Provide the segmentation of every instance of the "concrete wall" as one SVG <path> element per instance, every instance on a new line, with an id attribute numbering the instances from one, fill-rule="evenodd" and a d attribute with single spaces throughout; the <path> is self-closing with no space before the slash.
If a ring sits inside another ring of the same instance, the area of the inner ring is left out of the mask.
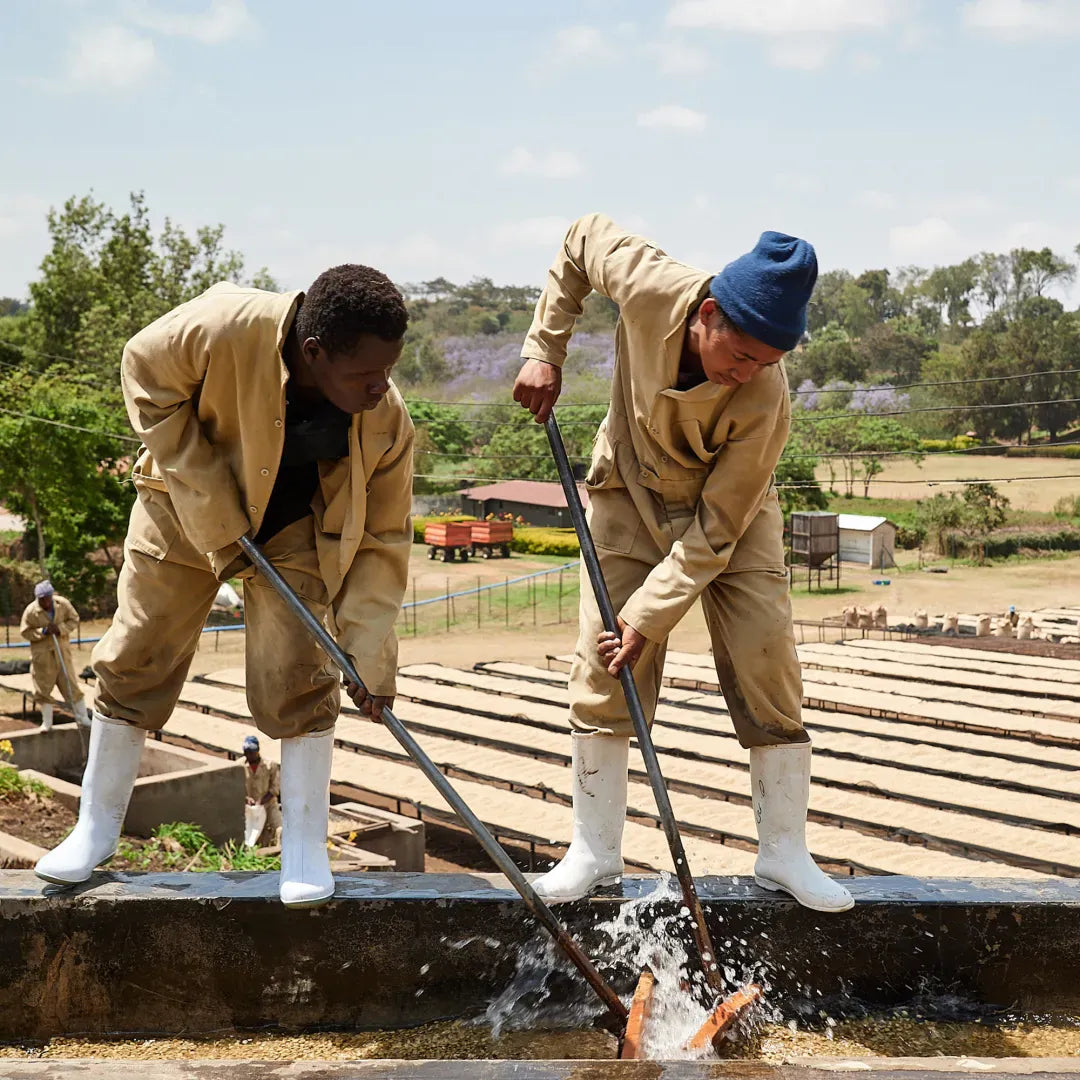
<path id="1" fill-rule="evenodd" d="M 332 805 L 331 811 L 352 811 L 364 818 L 385 822 L 391 827 L 387 830 L 373 834 L 359 833 L 355 843 L 365 850 L 394 860 L 396 871 L 423 873 L 425 863 L 425 825 L 420 819 L 401 816 L 390 811 L 358 803 L 341 803 Z"/>
<path id="2" fill-rule="evenodd" d="M 546 948 L 547 938 L 498 876 L 379 873 L 340 875 L 335 902 L 309 911 L 286 910 L 278 901 L 275 874 L 97 874 L 84 886 L 61 890 L 46 886 L 27 871 L 0 871 L 0 1040 L 47 1038 L 62 1033 L 196 1033 L 231 1027 L 391 1027 L 480 1013 L 496 994 L 510 986 L 520 950 Z M 844 881 L 856 897 L 856 908 L 841 915 L 820 915 L 742 879 L 709 877 L 698 886 L 722 960 L 743 978 L 766 967 L 769 1003 L 793 1018 L 822 1008 L 835 1018 L 868 1007 L 896 1005 L 947 993 L 958 1003 L 1064 1015 L 1080 1009 L 1080 880 L 982 881 L 858 877 Z M 591 956 L 605 958 L 604 937 L 594 929 L 624 902 L 652 892 L 656 878 L 625 878 L 620 890 L 557 910 Z M 589 1006 L 595 999 L 573 972 L 555 975 L 551 989 L 559 1004 Z M 617 962 L 609 973 L 618 992 L 629 992 L 639 972 Z M 674 915 L 682 900 L 676 898 L 656 905 Z"/>
<path id="3" fill-rule="evenodd" d="M 148 739 L 142 755 L 139 772 L 124 825 L 124 831 L 135 836 L 150 836 L 159 824 L 183 820 L 200 826 L 216 845 L 242 840 L 244 828 L 244 785 L 242 760 L 232 762 L 177 746 L 163 745 Z M 47 732 L 31 731 L 10 733 L 14 762 L 20 769 L 30 770 L 52 788 L 59 800 L 77 809 L 82 768 L 82 745 L 77 725 L 64 725 Z"/>
<path id="4" fill-rule="evenodd" d="M 123 830 L 135 836 L 150 836 L 156 826 L 164 822 L 184 821 L 199 825 L 216 845 L 220 846 L 231 840 L 241 842 L 244 830 L 244 791 L 243 762 L 211 758 L 184 749 L 195 759 L 194 766 L 183 771 L 142 777 L 136 781 Z M 171 747 L 174 754 L 181 748 Z"/>

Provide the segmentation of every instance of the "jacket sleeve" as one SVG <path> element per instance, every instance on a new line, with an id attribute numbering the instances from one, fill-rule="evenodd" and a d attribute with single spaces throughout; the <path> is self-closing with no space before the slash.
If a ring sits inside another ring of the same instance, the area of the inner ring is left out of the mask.
<path id="1" fill-rule="evenodd" d="M 664 641 L 707 585 L 727 567 L 736 544 L 762 507 L 772 485 L 773 473 L 789 433 L 790 421 L 786 389 L 771 409 L 756 413 L 740 430 L 736 430 L 718 453 L 700 497 L 694 520 L 663 561 L 655 566 L 639 589 L 630 597 L 619 614 L 622 619 L 652 641 Z"/>
<path id="2" fill-rule="evenodd" d="M 588 295 L 595 290 L 624 308 L 628 302 L 645 303 L 652 292 L 671 292 L 671 269 L 683 267 L 645 239 L 621 228 L 604 214 L 592 214 L 579 219 L 570 227 L 560 251 L 548 272 L 547 282 L 536 307 L 533 320 L 522 350 L 523 359 L 539 359 L 560 367 L 565 361 L 569 341 Z"/>
<path id="3" fill-rule="evenodd" d="M 71 603 L 64 598 L 61 603 L 57 603 L 57 617 L 56 622 L 59 630 L 63 635 L 70 636 L 76 632 L 79 622 L 77 611 Z"/>
<path id="4" fill-rule="evenodd" d="M 37 602 L 35 602 L 25 608 L 20 621 L 20 635 L 33 644 L 44 640 L 45 636 L 40 628 L 32 625 L 31 618 L 33 608 Z"/>
<path id="5" fill-rule="evenodd" d="M 237 482 L 225 457 L 218 454 L 206 437 L 196 411 L 195 401 L 205 376 L 209 358 L 209 348 L 198 328 L 184 325 L 180 318 L 166 316 L 137 334 L 125 347 L 121 367 L 122 389 L 131 424 L 160 469 L 175 511 L 187 538 L 198 551 L 209 554 L 227 547 L 250 531 L 250 523 L 242 505 Z"/>
<path id="6" fill-rule="evenodd" d="M 396 694 L 397 640 L 394 625 L 399 615 L 407 584 L 409 557 L 413 539 L 411 517 L 414 431 L 405 410 L 393 443 L 379 462 L 368 483 L 364 536 L 333 605 L 341 647 L 350 655 L 369 693 L 379 696 Z"/>

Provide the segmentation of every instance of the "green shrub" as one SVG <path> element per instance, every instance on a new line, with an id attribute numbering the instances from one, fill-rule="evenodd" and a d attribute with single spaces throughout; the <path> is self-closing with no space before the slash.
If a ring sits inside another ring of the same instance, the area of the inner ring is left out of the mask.
<path id="1" fill-rule="evenodd" d="M 41 781 L 24 777 L 10 762 L 13 752 L 12 743 L 4 738 L 0 743 L 0 801 L 8 800 L 12 801 L 25 799 L 33 796 L 44 798 L 52 795 L 51 789 Z"/>
<path id="2" fill-rule="evenodd" d="M 1056 531 L 1035 533 L 1011 533 L 991 534 L 984 542 L 985 555 L 989 558 L 1003 558 L 1015 555 L 1023 550 L 1038 551 L 1058 551 L 1063 552 L 1080 550 L 1080 529 L 1064 528 Z M 951 555 L 977 555 L 979 545 L 977 541 L 969 543 L 955 535 L 948 537 Z"/>
<path id="3" fill-rule="evenodd" d="M 1061 446 L 1011 446 L 1006 449 L 1005 453 L 1007 457 L 1025 458 L 1049 458 L 1080 459 L 1080 443 Z"/>
<path id="4" fill-rule="evenodd" d="M 909 550 L 920 548 L 926 539 L 926 528 L 920 525 L 915 525 L 910 527 L 898 526 L 896 533 L 896 546 L 902 549 Z"/>
<path id="5" fill-rule="evenodd" d="M 1053 508 L 1053 513 L 1056 518 L 1065 520 L 1066 519 L 1080 517 L 1080 496 L 1064 496 L 1056 501 Z"/>
<path id="6" fill-rule="evenodd" d="M 519 526 L 515 526 L 514 537 L 510 547 L 513 551 L 525 554 L 566 556 L 577 557 L 580 553 L 580 548 L 575 531 L 571 528 Z"/>
<path id="7" fill-rule="evenodd" d="M 965 435 L 959 435 L 949 439 L 921 439 L 919 449 L 926 453 L 964 451 L 980 444 L 978 439 Z"/>

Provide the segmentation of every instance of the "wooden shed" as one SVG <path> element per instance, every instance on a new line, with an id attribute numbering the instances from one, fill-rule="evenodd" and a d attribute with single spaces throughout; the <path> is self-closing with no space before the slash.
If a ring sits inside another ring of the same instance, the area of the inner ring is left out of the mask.
<path id="1" fill-rule="evenodd" d="M 865 515 L 839 514 L 839 557 L 843 561 L 881 569 L 895 567 L 894 552 L 895 548 L 896 526 L 885 517 Z"/>

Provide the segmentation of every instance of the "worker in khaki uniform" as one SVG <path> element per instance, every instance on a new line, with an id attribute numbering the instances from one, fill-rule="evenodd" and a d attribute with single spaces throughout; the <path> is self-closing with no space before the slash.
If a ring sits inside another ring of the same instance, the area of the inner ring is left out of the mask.
<path id="1" fill-rule="evenodd" d="M 573 843 L 560 863 L 534 885 L 550 903 L 580 898 L 596 885 L 617 882 L 622 871 L 621 840 L 626 805 L 628 748 L 632 727 L 617 674 L 630 664 L 650 723 L 659 697 L 667 637 L 697 598 L 701 600 L 720 682 L 738 738 L 749 751 L 753 807 L 760 837 L 755 880 L 765 888 L 787 891 L 804 905 L 824 912 L 851 907 L 850 894 L 816 867 L 804 844 L 812 746 L 801 722 L 802 689 L 784 566 L 783 522 L 772 475 L 788 434 L 791 412 L 782 355 L 796 345 L 805 331 L 805 311 L 818 271 L 811 245 L 786 234 L 764 233 L 755 249 L 714 275 L 680 263 L 602 215 L 589 215 L 571 226 L 537 305 L 513 395 L 543 423 L 558 396 L 568 343 L 587 296 L 593 289 L 620 305 L 611 405 L 598 433 L 588 476 L 589 521 L 621 632 L 606 634 L 583 566 L 579 637 L 570 678 L 570 719 L 573 730 Z"/>
<path id="2" fill-rule="evenodd" d="M 263 805 L 266 813 L 265 825 L 254 843 L 255 848 L 276 845 L 281 822 L 279 802 L 280 790 L 280 771 L 277 764 L 265 761 L 260 755 L 260 744 L 257 737 L 250 735 L 244 739 L 242 748 L 246 763 L 244 773 L 246 805 Z"/>
<path id="3" fill-rule="evenodd" d="M 74 675 L 74 665 L 70 647 L 70 636 L 77 629 L 79 620 L 75 609 L 68 599 L 56 594 L 50 581 L 41 581 L 34 588 L 35 599 L 24 610 L 20 624 L 20 634 L 30 642 L 31 673 L 34 684 L 34 699 L 41 712 L 41 732 L 51 730 L 54 716 L 53 690 L 58 684 L 65 701 L 72 706 L 77 722 L 84 725 L 90 724 L 83 694 Z"/>
<path id="4" fill-rule="evenodd" d="M 333 631 L 369 689 L 347 688 L 362 711 L 376 719 L 395 694 L 396 640 L 393 627 L 404 594 L 411 541 L 412 423 L 389 374 L 400 354 L 408 317 L 401 294 L 385 276 L 366 267 L 345 264 L 322 274 L 307 292 L 273 293 L 221 283 L 157 320 L 127 343 L 122 360 L 122 387 L 131 423 L 145 445 L 133 469 L 137 498 L 132 510 L 114 620 L 92 655 L 99 684 L 78 824 L 67 840 L 37 863 L 38 876 L 59 883 L 80 882 L 114 852 L 147 732 L 164 727 L 181 691 L 202 627 L 222 581 L 238 576 L 244 583 L 247 656 L 247 700 L 263 734 L 281 740 L 282 860 L 280 895 L 288 906 L 311 906 L 326 901 L 335 889 L 326 851 L 332 735 L 339 704 L 338 679 L 324 654 L 269 583 L 246 564 L 237 540 L 251 535 L 313 613 Z"/>

